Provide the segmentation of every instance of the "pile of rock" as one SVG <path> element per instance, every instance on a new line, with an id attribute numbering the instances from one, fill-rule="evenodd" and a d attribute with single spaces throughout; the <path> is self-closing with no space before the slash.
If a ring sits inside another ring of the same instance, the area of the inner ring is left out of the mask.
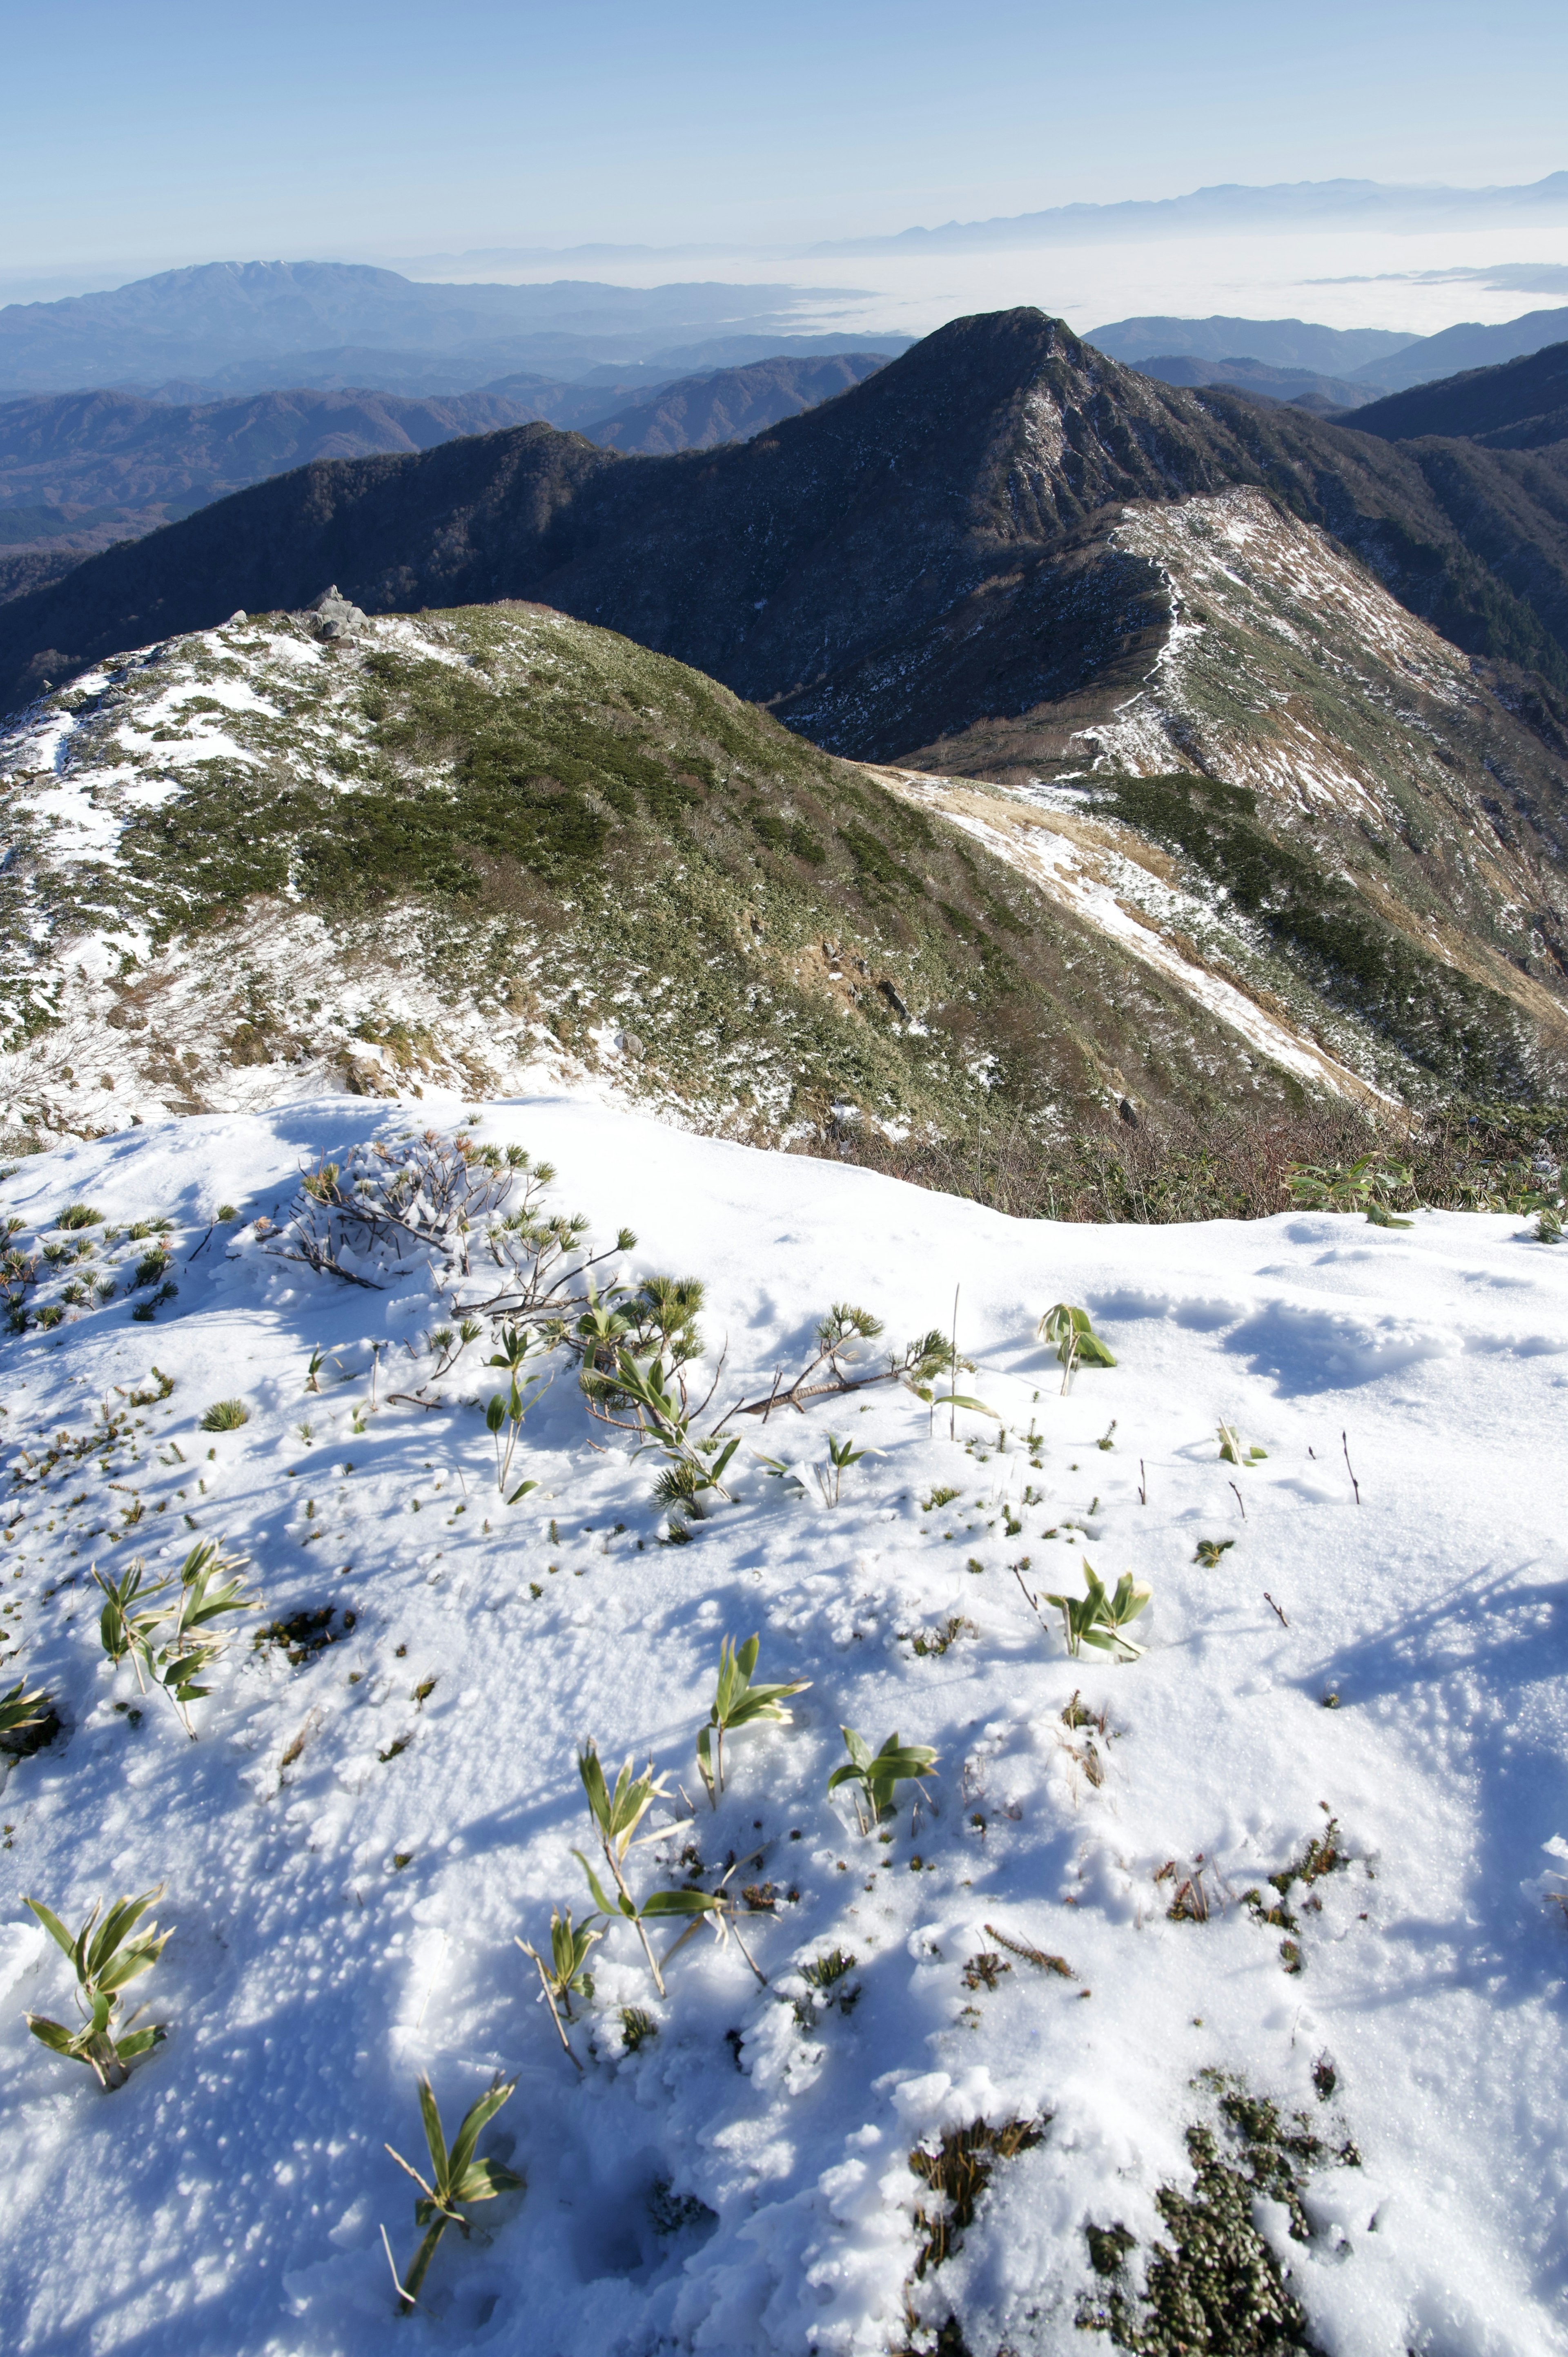
<path id="1" fill-rule="evenodd" d="M 362 610 L 345 597 L 335 584 L 319 594 L 306 610 L 313 619 L 313 627 L 318 638 L 329 641 L 352 640 L 366 625 L 368 618 Z"/>

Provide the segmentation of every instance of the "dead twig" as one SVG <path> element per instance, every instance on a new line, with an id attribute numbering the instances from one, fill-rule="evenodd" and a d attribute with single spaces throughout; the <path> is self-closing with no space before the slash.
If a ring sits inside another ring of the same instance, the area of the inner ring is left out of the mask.
<path id="1" fill-rule="evenodd" d="M 1061 1956 L 1040 1950 L 1026 1941 L 1022 1941 L 1003 1933 L 998 1928 L 987 1922 L 983 1926 L 986 1935 L 1012 1953 L 1037 1967 L 1069 1981 L 1078 1977 Z"/>

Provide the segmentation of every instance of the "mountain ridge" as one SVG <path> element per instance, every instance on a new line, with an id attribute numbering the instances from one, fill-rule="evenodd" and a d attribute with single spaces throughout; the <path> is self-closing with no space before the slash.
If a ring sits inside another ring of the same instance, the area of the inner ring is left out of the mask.
<path id="1" fill-rule="evenodd" d="M 60 584 L 0 608 L 0 698 L 12 706 L 46 680 L 155 636 L 211 625 L 234 609 L 298 609 L 331 579 L 371 613 L 520 596 L 538 599 L 694 664 L 830 748 L 862 758 L 902 759 L 965 726 L 1071 694 L 1134 649 L 1160 601 L 1147 569 L 1105 547 L 1111 512 L 1130 499 L 1173 500 L 1253 483 L 1341 541 L 1400 598 L 1462 648 L 1568 682 L 1568 533 L 1542 455 L 1487 451 L 1456 441 L 1403 447 L 1234 393 L 1169 388 L 1107 359 L 1042 312 L 1025 309 L 953 322 L 855 388 L 739 446 L 670 457 L 623 457 L 537 424 L 414 455 L 317 466 L 265 482 L 134 544 L 89 559 Z"/>
<path id="2" fill-rule="evenodd" d="M 435 1086 L 506 1092 L 542 1057 L 673 1118 L 774 1143 L 860 1121 L 932 1137 L 1008 1118 L 1059 1134 L 1128 1110 L 1189 1118 L 1227 1106 L 1425 1104 L 1443 1092 L 1526 1098 L 1568 1075 L 1568 776 L 1542 777 L 1532 729 L 1315 528 L 1282 517 L 1262 492 L 1126 510 L 1129 552 L 1160 576 L 1176 622 L 1115 713 L 1079 716 L 1078 757 L 1055 785 L 1009 790 L 944 770 L 850 764 L 822 753 L 701 674 L 592 625 L 515 601 L 324 629 L 317 614 L 237 617 L 216 630 L 167 639 L 51 696 L 0 736 L 0 1127 L 13 1143 L 349 1087 L 371 1094 Z"/>
<path id="3" fill-rule="evenodd" d="M 1532 448 L 1568 439 L 1568 340 L 1494 366 L 1466 371 L 1388 396 L 1356 411 L 1356 429 L 1399 440 L 1431 435 L 1468 439 L 1492 448 Z"/>
<path id="4" fill-rule="evenodd" d="M 625 402 L 625 388 L 516 379 L 513 387 L 445 399 L 411 400 L 361 390 L 323 393 L 306 389 L 195 404 L 156 402 L 123 393 L 58 394 L 0 402 L 0 531 L 16 548 L 87 553 L 156 527 L 251 484 L 306 464 L 383 452 L 406 452 L 518 424 L 539 421 L 581 429 L 596 443 L 635 450 L 708 447 L 757 431 L 874 372 L 883 356 L 865 353 L 811 361 L 779 358 L 752 367 L 668 381 Z"/>

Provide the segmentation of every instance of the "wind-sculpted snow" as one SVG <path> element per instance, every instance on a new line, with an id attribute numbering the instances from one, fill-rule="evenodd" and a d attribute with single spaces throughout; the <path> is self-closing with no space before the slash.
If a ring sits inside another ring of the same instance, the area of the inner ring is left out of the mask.
<path id="1" fill-rule="evenodd" d="M 863 2357 L 929 2347 L 950 2311 L 973 2357 L 1083 2357 L 1079 2302 L 1104 2295 L 1085 2229 L 1125 2230 L 1129 2298 L 1166 2228 L 1155 2196 L 1193 2185 L 1185 2132 L 1236 2090 L 1304 2117 L 1300 2212 L 1261 2201 L 1254 2215 L 1316 2347 L 1335 2356 L 1549 2357 L 1568 2349 L 1563 2040 L 1567 1555 L 1552 1471 L 1568 1399 L 1568 1261 L 1512 1218 L 1423 1212 L 1402 1232 L 1326 1213 L 1157 1230 L 1025 1223 L 837 1165 L 751 1153 L 560 1094 L 491 1105 L 468 1125 L 472 1220 L 455 1218 L 452 1098 L 412 1106 L 340 1097 L 145 1128 L 27 1159 L 0 1187 L 35 1277 L 5 1353 L 5 1669 L 54 1695 L 61 1731 L 9 1771 L 0 1854 L 5 2330 L 17 2357 L 176 2347 L 193 2357 L 378 2357 L 393 2341 L 548 2357 Z M 491 1346 L 510 1148 L 557 1167 L 542 1211 L 584 1214 L 604 1287 L 666 1272 L 706 1285 L 693 1398 L 720 1375 L 710 1419 L 804 1364 L 829 1304 L 854 1300 L 885 1322 L 854 1370 L 954 1318 L 971 1411 L 884 1383 L 780 1418 L 743 1416 L 723 1499 L 675 1545 L 643 1457 L 590 1416 L 564 1345 L 521 1426 L 527 1495 L 501 1505 L 483 1405 L 507 1383 Z M 590 1912 L 579 1745 L 669 1773 L 632 1887 L 742 1892 L 731 1939 L 688 1941 L 657 1996 L 631 1926 L 607 1929 L 563 2050 L 517 1936 L 547 1949 L 551 1906 Z M 26 1892 L 78 1923 L 94 1900 L 160 1884 L 168 1949 L 137 1990 L 169 2034 L 113 2095 L 27 2036 L 22 2015 L 67 2011 L 66 1964 L 20 1905 Z M 262 1603 L 191 1706 L 196 1738 L 100 1646 L 94 1571 L 169 1573 L 203 1539 L 244 1552 Z M 399 2324 L 380 2225 L 407 2268 L 415 2191 L 382 2147 L 420 2158 L 414 2079 L 429 2072 L 449 2130 L 498 2070 L 518 2085 L 479 2147 L 527 2178 L 440 2245 L 415 2319 Z M 1028 2126 L 942 2262 L 915 2272 L 934 2200 L 908 2157 L 976 2124 Z M 805 1681 L 792 1719 L 733 1737 L 716 1813 L 695 1775 L 722 1641 L 757 1631 L 759 1679 Z M 937 1772 L 877 1835 L 824 1790 L 845 1727 L 934 1749 Z M 1068 1657 L 1044 1590 L 1079 1591 L 1082 1563 L 1150 1584 L 1138 1661 Z M 1035 1328 L 1053 1302 L 1083 1304 L 1117 1364 L 1064 1374 Z M 350 1224 L 366 1178 L 377 1207 L 337 1278 L 286 1254 Z M 828 1505 L 828 1439 L 865 1450 Z M 172 1296 L 134 1276 L 136 1254 L 165 1258 Z M 249 1420 L 203 1431 L 216 1401 L 241 1400 Z M 72 1202 L 103 1221 L 56 1229 Z"/>

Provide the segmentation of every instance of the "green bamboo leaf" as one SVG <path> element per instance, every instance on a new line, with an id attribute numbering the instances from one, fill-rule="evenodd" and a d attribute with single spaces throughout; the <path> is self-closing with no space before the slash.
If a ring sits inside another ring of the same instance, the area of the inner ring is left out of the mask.
<path id="1" fill-rule="evenodd" d="M 447 2153 L 438 2109 L 431 2083 L 427 2076 L 421 2074 L 416 2083 L 422 2120 L 432 2165 L 434 2182 L 438 2194 L 444 2192 L 444 2180 L 447 2172 Z"/>
<path id="2" fill-rule="evenodd" d="M 24 1901 L 67 1955 L 74 1960 L 76 1943 L 56 1914 L 41 1902 L 30 1898 L 24 1898 Z"/>
<path id="3" fill-rule="evenodd" d="M 526 2179 L 494 2159 L 482 2159 L 472 2164 L 467 2170 L 454 2195 L 454 2200 L 460 2202 L 481 2201 L 509 2191 L 525 2190 Z"/>
<path id="4" fill-rule="evenodd" d="M 32 2034 L 51 2050 L 68 2057 L 71 2056 L 73 2044 L 72 2034 L 61 2025 L 48 2018 L 27 2013 L 25 2018 L 27 2026 Z"/>
<path id="5" fill-rule="evenodd" d="M 165 1941 L 160 1939 L 154 1947 L 127 1950 L 122 1956 L 109 1964 L 99 1976 L 98 1986 L 111 1993 L 117 1992 L 132 1980 L 149 1969 L 157 1962 Z"/>
<path id="6" fill-rule="evenodd" d="M 579 1756 L 578 1764 L 580 1777 L 586 1793 L 591 1812 L 603 1832 L 608 1834 L 610 1823 L 610 1805 L 602 1769 L 594 1745 L 590 1743 Z"/>
<path id="7" fill-rule="evenodd" d="M 116 2051 L 122 2062 L 127 2061 L 151 2050 L 166 2039 L 167 2032 L 163 2026 L 155 2026 L 134 2033 L 116 2041 Z"/>
<path id="8" fill-rule="evenodd" d="M 722 1911 L 723 1900 L 703 1892 L 688 1890 L 665 1890 L 653 1892 L 643 1904 L 640 1912 L 643 1918 L 659 1918 L 681 1915 L 693 1915 Z"/>
<path id="9" fill-rule="evenodd" d="M 596 1906 L 607 1916 L 635 1911 L 618 1894 L 613 1902 L 604 1892 L 592 1867 L 582 1852 L 574 1848 L 572 1854 L 582 1865 Z"/>
<path id="10" fill-rule="evenodd" d="M 517 2083 L 499 2083 L 488 2090 L 470 2106 L 462 2122 L 452 2147 L 447 2167 L 448 2179 L 455 2184 L 462 2179 L 469 2168 L 478 2135 L 512 2093 Z"/>

